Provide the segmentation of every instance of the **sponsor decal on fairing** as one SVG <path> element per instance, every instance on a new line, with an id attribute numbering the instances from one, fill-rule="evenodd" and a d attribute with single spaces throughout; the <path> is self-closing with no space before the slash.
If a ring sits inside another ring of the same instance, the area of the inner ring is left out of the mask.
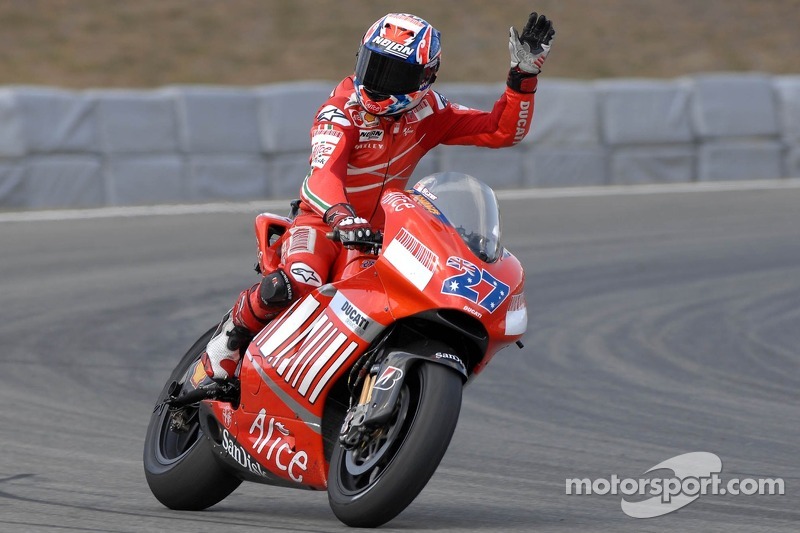
<path id="1" fill-rule="evenodd" d="M 291 337 L 299 331 L 303 325 L 312 315 L 321 303 L 309 295 L 299 302 L 293 309 L 291 313 L 287 313 L 283 318 L 276 320 L 255 337 L 253 342 L 258 346 L 262 354 L 267 358 Z"/>
<path id="2" fill-rule="evenodd" d="M 302 472 L 307 472 L 308 462 L 308 454 L 304 451 L 296 451 L 296 444 L 294 438 L 286 427 L 271 416 L 267 422 L 266 410 L 262 407 L 250 428 L 249 433 L 251 437 L 257 435 L 252 445 L 257 454 L 276 466 L 280 470 L 286 472 L 290 479 L 299 483 L 303 481 Z"/>
<path id="3" fill-rule="evenodd" d="M 467 305 L 463 305 L 463 310 L 479 319 L 483 317 L 482 313 Z"/>
<path id="4" fill-rule="evenodd" d="M 403 228 L 387 246 L 382 257 L 419 290 L 423 291 L 430 281 L 439 262 L 438 256 L 431 250 L 423 244 L 412 234 Z"/>
<path id="5" fill-rule="evenodd" d="M 438 352 L 434 355 L 436 359 L 444 359 L 454 361 L 460 367 L 464 369 L 466 368 L 461 358 L 454 354 L 443 352 Z"/>
<path id="6" fill-rule="evenodd" d="M 406 209 L 415 209 L 416 205 L 410 200 L 408 196 L 400 192 L 393 192 L 385 194 L 381 201 L 381 204 L 388 206 L 395 212 L 400 212 Z"/>
<path id="7" fill-rule="evenodd" d="M 432 201 L 435 201 L 439 198 L 434 194 L 426 187 L 420 183 L 414 184 L 413 190 L 421 194 L 428 199 Z"/>
<path id="8" fill-rule="evenodd" d="M 338 292 L 333 299 L 330 306 L 337 318 L 341 321 L 354 333 L 366 341 L 372 341 L 383 329 L 383 325 L 373 320 L 348 299 L 344 295 L 342 292 Z"/>
<path id="9" fill-rule="evenodd" d="M 443 221 L 447 221 L 446 220 L 440 211 L 436 208 L 432 202 L 425 197 L 419 194 L 415 194 L 411 197 L 426 210 L 439 219 Z"/>
<path id="10" fill-rule="evenodd" d="M 381 390 L 389 390 L 403 377 L 403 371 L 399 368 L 392 366 L 388 366 L 377 379 L 373 387 L 374 389 Z"/>
<path id="11" fill-rule="evenodd" d="M 271 477 L 263 469 L 259 463 L 241 446 L 234 441 L 227 430 L 223 430 L 222 441 L 222 445 L 228 456 L 230 457 L 241 466 L 254 474 L 264 477 Z"/>
<path id="12" fill-rule="evenodd" d="M 233 411 L 230 405 L 225 405 L 222 410 L 222 416 L 223 422 L 226 428 L 230 428 L 232 421 Z"/>
<path id="13" fill-rule="evenodd" d="M 467 299 L 492 313 L 502 304 L 509 295 L 510 287 L 496 278 L 492 274 L 469 261 L 460 257 L 450 256 L 447 261 L 447 266 L 461 272 L 444 280 L 441 291 L 442 293 Z"/>

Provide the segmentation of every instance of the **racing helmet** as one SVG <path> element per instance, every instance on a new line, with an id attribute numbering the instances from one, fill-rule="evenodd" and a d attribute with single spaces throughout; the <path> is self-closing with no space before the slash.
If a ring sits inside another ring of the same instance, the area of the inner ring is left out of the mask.
<path id="1" fill-rule="evenodd" d="M 357 56 L 354 80 L 355 94 L 360 104 L 372 115 L 397 115 L 411 110 L 421 102 L 435 80 L 440 61 L 440 32 L 423 19 L 410 14 L 390 13 L 375 22 L 364 35 Z"/>

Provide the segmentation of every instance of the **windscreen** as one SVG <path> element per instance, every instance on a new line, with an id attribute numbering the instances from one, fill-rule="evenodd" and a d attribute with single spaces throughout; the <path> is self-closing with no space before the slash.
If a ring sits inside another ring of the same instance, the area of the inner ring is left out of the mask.
<path id="1" fill-rule="evenodd" d="M 457 172 L 444 172 L 427 176 L 415 184 L 413 189 L 431 201 L 457 231 L 464 241 L 477 257 L 483 261 L 491 263 L 499 259 L 503 251 L 501 240 L 501 223 L 498 202 L 492 189 L 472 176 Z"/>

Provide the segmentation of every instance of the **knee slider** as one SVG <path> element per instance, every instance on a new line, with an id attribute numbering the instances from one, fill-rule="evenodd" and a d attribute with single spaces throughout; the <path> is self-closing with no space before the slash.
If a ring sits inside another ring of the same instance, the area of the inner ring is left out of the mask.
<path id="1" fill-rule="evenodd" d="M 290 279 L 286 273 L 281 269 L 277 270 L 265 276 L 260 283 L 260 296 L 262 301 L 265 305 L 280 306 L 288 305 L 293 299 L 294 293 Z"/>

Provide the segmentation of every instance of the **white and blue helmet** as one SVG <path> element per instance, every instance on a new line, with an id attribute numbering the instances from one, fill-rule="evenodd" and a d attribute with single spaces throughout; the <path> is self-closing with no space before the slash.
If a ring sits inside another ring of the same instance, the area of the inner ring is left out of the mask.
<path id="1" fill-rule="evenodd" d="M 440 32 L 423 19 L 410 14 L 390 13 L 375 22 L 365 34 L 358 52 L 354 78 L 356 96 L 360 104 L 370 113 L 376 115 L 394 115 L 406 112 L 417 106 L 425 96 L 436 78 L 441 56 Z"/>

